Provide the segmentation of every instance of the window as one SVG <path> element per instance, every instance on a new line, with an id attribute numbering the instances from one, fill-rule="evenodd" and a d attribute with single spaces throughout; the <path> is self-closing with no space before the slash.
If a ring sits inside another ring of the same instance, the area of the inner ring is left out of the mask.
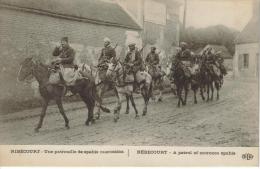
<path id="1" fill-rule="evenodd" d="M 243 57 L 244 62 L 243 63 L 243 67 L 245 68 L 249 68 L 249 54 L 244 54 Z"/>

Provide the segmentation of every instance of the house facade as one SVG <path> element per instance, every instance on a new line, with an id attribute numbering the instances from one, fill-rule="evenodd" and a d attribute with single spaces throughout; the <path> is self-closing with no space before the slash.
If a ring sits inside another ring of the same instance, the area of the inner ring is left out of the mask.
<path id="1" fill-rule="evenodd" d="M 114 2 L 99 0 L 36 0 L 0 0 L 0 56 L 1 60 L 0 65 L 0 80 L 5 83 L 0 83 L 0 103 L 6 103 L 6 100 L 26 100 L 34 97 L 38 97 L 37 92 L 37 86 L 34 81 L 29 86 L 16 81 L 19 68 L 19 64 L 27 57 L 36 57 L 46 64 L 50 63 L 52 56 L 52 51 L 56 45 L 58 45 L 62 36 L 67 36 L 71 45 L 76 51 L 76 63 L 81 62 L 85 62 L 89 64 L 96 64 L 102 47 L 104 37 L 109 37 L 112 41 L 113 46 L 118 44 L 116 49 L 118 57 L 124 56 L 126 48 L 125 44 L 130 35 L 139 38 L 142 29 L 138 23 L 133 19 L 129 15 L 121 6 Z"/>
<path id="2" fill-rule="evenodd" d="M 166 64 L 167 60 L 166 56 L 171 56 L 176 53 L 176 49 L 179 45 L 180 33 L 180 8 L 182 4 L 182 0 L 123 0 L 116 0 L 129 14 L 133 18 L 134 18 L 143 29 L 141 34 L 143 40 L 142 46 L 145 46 L 143 54 L 145 56 L 150 50 L 150 46 L 156 46 L 160 54 L 161 60 L 163 65 Z"/>
<path id="3" fill-rule="evenodd" d="M 259 19 L 259 2 L 260 1 L 256 0 L 254 2 L 254 9 L 253 16 L 249 22 L 238 36 L 235 41 L 235 53 L 233 61 L 234 72 L 233 70 L 234 77 L 258 77 L 259 73 L 259 51 L 260 35 L 259 30 L 260 26 Z"/>

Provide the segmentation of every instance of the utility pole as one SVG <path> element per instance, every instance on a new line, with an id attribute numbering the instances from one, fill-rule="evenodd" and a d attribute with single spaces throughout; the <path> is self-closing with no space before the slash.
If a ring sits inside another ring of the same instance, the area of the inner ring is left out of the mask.
<path id="1" fill-rule="evenodd" d="M 187 0 L 184 0 L 184 4 L 183 19 L 183 23 L 181 29 L 181 40 L 182 42 L 185 38 L 185 33 L 186 25 L 186 21 L 187 7 Z"/>
<path id="2" fill-rule="evenodd" d="M 183 22 L 183 30 L 185 30 L 186 26 L 186 20 L 187 6 L 187 0 L 184 0 L 184 9 Z"/>

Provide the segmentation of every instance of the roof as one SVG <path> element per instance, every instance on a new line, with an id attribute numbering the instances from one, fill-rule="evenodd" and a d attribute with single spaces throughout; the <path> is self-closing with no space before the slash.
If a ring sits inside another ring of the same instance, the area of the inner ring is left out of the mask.
<path id="1" fill-rule="evenodd" d="M 75 19 L 79 21 L 90 22 L 98 24 L 102 24 L 106 25 L 123 27 L 137 30 L 141 30 L 141 28 L 134 19 L 133 19 L 125 12 L 123 8 L 116 3 L 106 1 L 102 0 L 0 0 L 0 7 L 13 8 L 17 10 L 24 10 L 28 12 L 33 12 L 42 14 L 70 19 Z"/>
<path id="2" fill-rule="evenodd" d="M 260 42 L 260 37 L 259 30 L 260 26 L 259 22 L 259 18 L 255 17 L 253 18 L 252 18 L 242 31 L 236 38 L 235 41 L 236 44 L 249 43 L 256 43 Z"/>
<path id="3" fill-rule="evenodd" d="M 200 52 L 200 54 L 202 54 L 204 50 L 209 49 L 207 48 L 212 48 L 214 53 L 215 52 L 221 51 L 221 56 L 225 59 L 232 59 L 233 57 L 225 46 L 221 45 L 214 45 L 208 44 L 210 45 L 206 45 Z"/>

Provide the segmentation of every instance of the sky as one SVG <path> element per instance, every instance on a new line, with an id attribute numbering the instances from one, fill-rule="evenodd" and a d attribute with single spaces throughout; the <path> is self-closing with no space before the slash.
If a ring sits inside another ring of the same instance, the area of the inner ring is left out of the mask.
<path id="1" fill-rule="evenodd" d="M 192 26 L 196 28 L 201 28 L 214 25 L 222 24 L 231 28 L 233 28 L 239 31 L 241 31 L 251 18 L 253 9 L 252 0 L 187 0 L 187 8 L 186 27 Z M 183 8 L 182 6 L 180 18 L 183 18 Z"/>

